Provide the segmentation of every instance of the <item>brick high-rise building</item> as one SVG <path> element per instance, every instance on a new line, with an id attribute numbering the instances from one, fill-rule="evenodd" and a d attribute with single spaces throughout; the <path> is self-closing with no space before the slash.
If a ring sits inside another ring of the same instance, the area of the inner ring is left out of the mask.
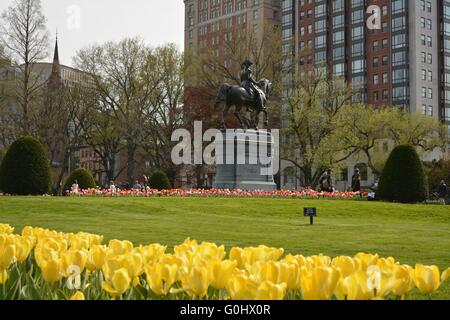
<path id="1" fill-rule="evenodd" d="M 342 77 L 357 90 L 352 102 L 361 102 L 376 106 L 384 105 L 402 108 L 410 112 L 419 112 L 426 116 L 437 118 L 446 123 L 450 131 L 450 1 L 446 0 L 306 0 L 282 0 L 282 34 L 285 52 L 292 52 L 299 64 L 298 70 L 325 64 L 332 75 Z M 373 29 L 368 27 L 367 21 L 375 12 L 368 8 L 374 5 L 378 7 L 377 16 L 380 20 L 379 28 Z M 354 163 L 349 165 L 341 179 L 345 182 L 345 176 L 351 177 Z M 372 183 L 369 172 L 366 184 Z M 284 163 L 281 168 L 289 168 L 289 163 Z M 292 177 L 283 180 L 293 181 Z"/>
<path id="2" fill-rule="evenodd" d="M 264 24 L 268 22 L 279 24 L 280 18 L 280 0 L 184 0 L 185 6 L 185 50 L 195 52 L 199 49 L 206 46 L 219 49 L 223 48 L 223 41 L 226 41 L 234 27 L 240 25 L 246 26 L 256 32 L 263 29 Z"/>
<path id="3" fill-rule="evenodd" d="M 354 101 L 360 101 L 373 105 L 382 105 L 399 106 L 411 112 L 419 111 L 425 115 L 443 119 L 450 126 L 450 0 L 319 0 L 282 0 L 282 22 L 283 38 L 286 42 L 286 50 L 292 50 L 300 63 L 300 67 L 325 63 L 333 75 L 342 76 L 355 87 L 360 88 L 359 94 L 354 97 Z M 373 12 L 366 12 L 372 4 L 380 7 L 381 29 L 369 29 L 366 22 Z M 295 43 L 294 48 L 289 48 L 289 43 Z"/>

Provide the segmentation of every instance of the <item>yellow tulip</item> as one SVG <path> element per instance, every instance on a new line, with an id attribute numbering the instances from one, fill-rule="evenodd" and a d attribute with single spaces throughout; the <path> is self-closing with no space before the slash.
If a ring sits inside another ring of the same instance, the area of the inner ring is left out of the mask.
<path id="1" fill-rule="evenodd" d="M 373 296 L 373 291 L 369 290 L 365 282 L 367 277 L 363 271 L 358 271 L 345 278 L 340 279 L 336 288 L 335 293 L 336 298 L 340 300 L 370 300 Z"/>
<path id="2" fill-rule="evenodd" d="M 291 264 L 280 262 L 271 261 L 266 263 L 257 262 L 253 267 L 250 273 L 256 277 L 260 283 L 267 281 L 271 282 L 275 284 L 286 284 L 288 290 L 295 290 L 300 288 L 300 267 L 295 264 Z"/>
<path id="3" fill-rule="evenodd" d="M 376 263 L 376 267 L 377 265 L 382 271 L 387 272 L 394 272 L 396 267 L 400 264 L 397 264 L 394 258 L 390 257 L 391 258 L 379 258 Z"/>
<path id="4" fill-rule="evenodd" d="M 286 294 L 287 285 L 285 283 L 279 284 L 275 284 L 269 281 L 265 281 L 267 282 L 264 282 L 258 287 L 256 299 L 259 300 L 283 300 Z"/>
<path id="5" fill-rule="evenodd" d="M 130 288 L 131 280 L 130 276 L 129 276 L 127 271 L 124 267 L 115 271 L 114 272 L 110 280 L 103 283 L 103 289 L 109 293 L 114 297 L 112 298 L 116 298 L 122 295 Z"/>
<path id="6" fill-rule="evenodd" d="M 13 264 L 16 262 L 16 246 L 14 245 L 1 245 L 1 242 L 0 245 L 0 269 L 7 269 Z"/>
<path id="7" fill-rule="evenodd" d="M 237 261 L 224 260 L 226 261 L 212 260 L 209 265 L 209 270 L 211 279 L 211 286 L 217 289 L 225 289 L 227 282 L 234 272 L 237 265 Z"/>
<path id="8" fill-rule="evenodd" d="M 409 292 L 413 290 L 415 286 L 414 283 L 414 269 L 406 264 L 401 266 L 396 266 L 394 274 L 395 280 L 395 285 L 392 291 L 394 295 L 399 297 L 403 297 Z"/>
<path id="9" fill-rule="evenodd" d="M 14 228 L 7 224 L 0 224 L 0 234 L 12 234 L 14 232 Z"/>
<path id="10" fill-rule="evenodd" d="M 131 278 L 133 283 L 133 287 L 139 284 L 139 276 L 143 274 L 144 272 L 144 268 L 143 257 L 138 253 L 133 252 L 133 253 L 126 255 L 125 254 L 126 260 L 125 265 L 129 275 Z"/>
<path id="11" fill-rule="evenodd" d="M 107 249 L 105 246 L 101 245 L 93 245 L 90 249 L 88 253 L 86 264 L 86 268 L 91 272 L 95 270 L 101 270 L 104 264 L 106 259 Z"/>
<path id="12" fill-rule="evenodd" d="M 383 298 L 391 293 L 395 287 L 396 283 L 396 279 L 393 273 L 384 271 L 378 266 L 369 266 L 364 273 L 365 277 L 361 276 L 360 283 L 366 284 L 370 292 L 373 292 L 373 298 Z M 363 275 L 363 273 L 360 274 Z"/>
<path id="13" fill-rule="evenodd" d="M 0 268 L 0 284 L 5 284 L 8 279 L 8 273 L 6 269 L 4 269 Z"/>
<path id="14" fill-rule="evenodd" d="M 232 248 L 230 252 L 230 260 L 235 260 L 238 264 L 238 268 L 244 268 L 248 271 L 250 271 L 253 265 L 257 262 L 261 262 L 278 261 L 284 253 L 284 249 L 271 248 L 264 246 L 260 246 L 258 247 L 253 247 L 242 249 L 236 248 Z"/>
<path id="15" fill-rule="evenodd" d="M 135 251 L 141 254 L 144 260 L 144 264 L 151 264 L 156 263 L 165 252 L 167 247 L 159 244 L 152 244 L 154 245 L 142 246 L 135 248 Z"/>
<path id="16" fill-rule="evenodd" d="M 85 300 L 85 297 L 83 293 L 79 291 L 75 293 L 69 300 L 77 301 L 81 301 Z"/>
<path id="17" fill-rule="evenodd" d="M 83 250 L 71 250 L 73 249 L 61 253 L 61 255 L 63 263 L 63 270 L 64 276 L 68 277 L 71 272 L 70 273 L 69 269 L 74 266 L 78 267 L 80 271 L 80 274 L 84 270 L 87 260 L 87 252 Z"/>
<path id="18" fill-rule="evenodd" d="M 168 294 L 172 286 L 176 281 L 177 269 L 178 269 L 177 265 L 168 265 L 157 263 L 158 264 L 146 266 L 145 271 L 146 269 L 147 281 L 150 288 L 155 294 L 164 296 Z"/>
<path id="19" fill-rule="evenodd" d="M 302 295 L 305 300 L 329 300 L 333 295 L 337 286 L 338 282 L 340 278 L 340 273 L 339 269 L 334 268 L 320 267 L 313 268 L 312 270 L 307 270 L 304 266 L 301 270 L 301 289 Z"/>
<path id="20" fill-rule="evenodd" d="M 208 269 L 205 267 L 193 267 L 186 276 L 182 278 L 183 289 L 188 292 L 191 296 L 197 297 L 201 299 L 206 295 L 209 287 L 209 278 Z"/>
<path id="21" fill-rule="evenodd" d="M 259 289 L 258 282 L 254 279 L 248 277 L 244 274 L 235 274 L 230 280 L 227 284 L 226 289 L 232 300 L 253 300 L 257 299 L 258 289 Z"/>
<path id="22" fill-rule="evenodd" d="M 300 267 L 305 267 L 310 268 L 311 266 L 310 261 L 309 263 L 308 259 L 301 255 L 297 255 L 295 256 L 288 254 L 281 262 L 290 264 L 294 264 Z"/>
<path id="23" fill-rule="evenodd" d="M 360 270 L 365 271 L 366 271 L 368 267 L 372 265 L 376 265 L 377 261 L 379 257 L 378 255 L 369 254 L 363 253 L 358 253 L 355 257 L 359 263 L 360 267 Z"/>
<path id="24" fill-rule="evenodd" d="M 301 275 L 300 273 L 301 267 L 295 264 L 291 264 L 281 263 L 279 264 L 280 268 L 279 275 L 278 279 L 276 283 L 281 284 L 285 283 L 287 286 L 287 290 L 296 290 L 300 289 L 301 284 L 300 279 Z"/>
<path id="25" fill-rule="evenodd" d="M 133 244 L 129 241 L 123 241 L 115 240 L 111 240 L 108 246 L 110 250 L 113 255 L 120 255 L 124 254 L 129 253 L 131 252 L 133 248 Z"/>
<path id="26" fill-rule="evenodd" d="M 213 243 L 203 242 L 198 248 L 199 253 L 202 258 L 208 260 L 212 259 L 223 260 L 225 255 L 225 248 L 222 244 L 222 246 L 217 246 L 217 245 Z"/>
<path id="27" fill-rule="evenodd" d="M 237 267 L 241 269 L 244 267 L 242 260 L 242 249 L 238 247 L 233 247 L 230 251 L 229 255 L 229 259 L 237 262 Z"/>
<path id="28" fill-rule="evenodd" d="M 441 277 L 438 266 L 425 266 L 421 264 L 417 264 L 414 271 L 414 281 L 417 287 L 422 293 L 427 294 L 431 294 L 437 291 L 440 286 L 441 282 Z"/>
<path id="29" fill-rule="evenodd" d="M 41 269 L 42 276 L 45 281 L 51 283 L 53 283 L 59 281 L 63 276 L 63 264 L 62 259 L 58 259 L 56 260 L 52 260 L 46 261 L 42 264 Z"/>
<path id="30" fill-rule="evenodd" d="M 16 258 L 19 263 L 24 262 L 28 257 L 33 247 L 32 238 L 28 237 L 17 236 L 15 239 L 16 249 Z"/>
<path id="31" fill-rule="evenodd" d="M 331 258 L 322 254 L 314 256 L 312 256 L 307 258 L 307 259 L 311 264 L 314 267 L 330 267 L 331 265 Z"/>
<path id="32" fill-rule="evenodd" d="M 450 278 L 450 268 L 447 269 L 442 273 L 441 280 L 442 283 L 446 281 L 446 280 Z"/>
<path id="33" fill-rule="evenodd" d="M 345 278 L 351 275 L 357 271 L 360 267 L 359 265 L 359 261 L 350 257 L 344 256 L 340 256 L 342 257 L 337 257 L 332 260 L 332 266 L 340 269 L 342 277 Z"/>

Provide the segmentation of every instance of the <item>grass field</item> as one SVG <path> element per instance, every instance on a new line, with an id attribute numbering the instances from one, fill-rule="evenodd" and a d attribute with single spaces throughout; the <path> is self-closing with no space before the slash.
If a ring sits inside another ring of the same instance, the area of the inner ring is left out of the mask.
<path id="1" fill-rule="evenodd" d="M 225 244 L 228 250 L 233 246 L 250 246 L 262 244 L 284 248 L 287 253 L 309 255 L 321 253 L 332 256 L 343 255 L 353 255 L 361 251 L 396 257 L 400 262 L 413 265 L 418 262 L 426 264 L 436 264 L 442 269 L 450 267 L 450 208 L 443 206 L 409 205 L 348 201 L 269 199 L 179 198 L 99 198 L 1 197 L 0 202 L 0 223 L 10 223 L 18 232 L 26 225 L 49 228 L 66 232 L 85 231 L 104 235 L 106 239 L 128 239 L 139 245 L 156 242 L 172 246 L 182 242 L 188 237 L 202 241 L 210 241 L 220 244 Z M 311 206 L 317 207 L 319 216 L 314 226 L 309 226 L 309 219 L 303 217 L 302 208 Z M 446 283 L 436 297 L 450 299 L 450 284 Z"/>

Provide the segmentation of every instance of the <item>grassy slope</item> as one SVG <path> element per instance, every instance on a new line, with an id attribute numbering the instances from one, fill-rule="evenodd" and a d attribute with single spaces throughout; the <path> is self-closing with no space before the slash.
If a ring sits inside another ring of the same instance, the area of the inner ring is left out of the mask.
<path id="1" fill-rule="evenodd" d="M 443 206 L 406 205 L 347 201 L 288 200 L 282 199 L 154 198 L 149 199 L 135 198 L 117 198 L 113 199 L 93 198 L 69 198 L 16 197 L 12 198 L 0 198 L 0 223 L 9 223 L 19 230 L 26 225 L 45 227 L 67 232 L 86 231 L 105 235 L 107 240 L 114 238 L 128 239 L 136 243 L 150 243 L 157 242 L 171 246 L 180 243 L 187 237 L 224 244 L 230 249 L 233 245 L 246 246 L 263 244 L 285 248 L 288 253 L 309 255 L 321 253 L 333 256 L 342 255 L 352 255 L 360 251 L 378 253 L 383 256 L 393 256 L 402 262 L 413 265 L 417 262 L 439 265 L 441 269 L 450 266 L 450 210 Z M 309 219 L 302 217 L 302 207 L 317 206 L 319 215 L 314 226 L 309 226 Z M 450 298 L 450 286 L 448 282 L 442 289 L 439 297 Z"/>

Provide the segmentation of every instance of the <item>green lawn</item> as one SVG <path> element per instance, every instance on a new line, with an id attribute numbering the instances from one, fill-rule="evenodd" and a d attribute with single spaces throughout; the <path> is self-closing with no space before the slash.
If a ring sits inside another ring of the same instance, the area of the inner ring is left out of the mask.
<path id="1" fill-rule="evenodd" d="M 418 262 L 426 264 L 436 264 L 442 269 L 450 267 L 450 207 L 441 206 L 407 205 L 353 201 L 294 200 L 286 199 L 239 199 L 209 198 L 100 198 L 0 197 L 0 223 L 9 223 L 19 231 L 26 225 L 44 227 L 66 232 L 86 231 L 105 235 L 106 240 L 114 238 L 131 240 L 138 245 L 157 242 L 171 246 L 182 242 L 187 237 L 226 245 L 228 250 L 233 246 L 250 246 L 262 244 L 285 248 L 288 253 L 308 255 L 322 253 L 333 256 L 342 255 L 353 255 L 361 251 L 375 253 L 385 256 L 392 256 L 404 263 L 413 265 Z M 309 226 L 309 219 L 302 217 L 302 207 L 317 206 L 319 215 L 314 226 Z M 450 283 L 441 288 L 439 298 L 450 299 Z"/>

